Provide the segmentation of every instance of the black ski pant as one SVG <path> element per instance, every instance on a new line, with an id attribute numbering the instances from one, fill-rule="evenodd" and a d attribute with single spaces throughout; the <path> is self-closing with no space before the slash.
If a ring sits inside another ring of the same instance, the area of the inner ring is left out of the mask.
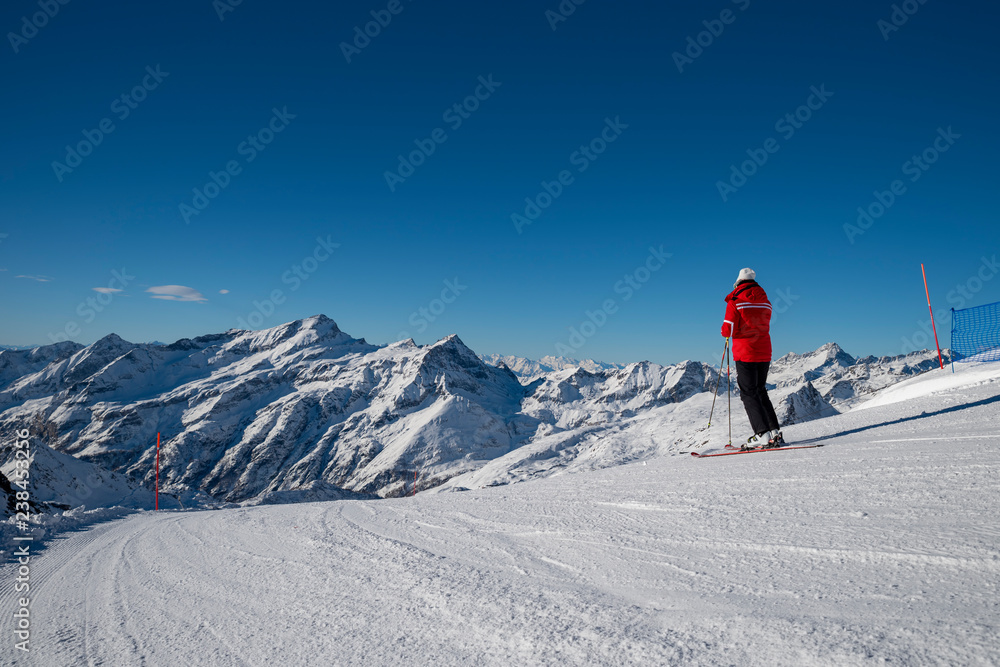
<path id="1" fill-rule="evenodd" d="M 778 420 L 766 389 L 766 383 L 770 362 L 749 362 L 735 361 L 738 385 L 743 403 L 755 434 L 760 434 L 772 430 L 779 429 Z"/>

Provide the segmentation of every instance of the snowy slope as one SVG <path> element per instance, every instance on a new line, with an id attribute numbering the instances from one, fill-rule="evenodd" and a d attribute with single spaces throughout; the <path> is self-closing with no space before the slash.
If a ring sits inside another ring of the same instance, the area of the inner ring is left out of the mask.
<path id="1" fill-rule="evenodd" d="M 856 406 L 855 410 L 869 409 L 928 396 L 943 395 L 961 395 L 962 391 L 981 386 L 994 386 L 997 381 L 996 363 L 963 362 L 955 365 L 956 372 L 951 372 L 947 369 L 942 372 L 935 372 L 932 378 L 916 378 L 897 383 Z"/>
<path id="2" fill-rule="evenodd" d="M 29 349 L 6 348 L 0 351 L 0 390 L 4 389 L 12 382 L 20 378 L 37 372 L 54 362 L 62 361 L 80 350 L 84 346 L 71 342 L 65 342 Z"/>
<path id="3" fill-rule="evenodd" d="M 137 486 L 122 475 L 56 451 L 40 443 L 34 442 L 30 449 L 27 489 L 31 500 L 37 504 L 43 504 L 52 509 L 67 510 L 74 507 L 120 507 L 152 509 L 154 505 L 154 494 L 147 489 Z M 0 473 L 9 480 L 19 479 L 15 474 L 15 462 L 12 458 L 0 467 Z"/>
<path id="4" fill-rule="evenodd" d="M 375 501 L 348 501 L 180 513 L 142 513 L 66 537 L 32 561 L 32 653 L 15 657 L 11 641 L 0 643 L 3 664 L 300 665 L 552 665 L 994 665 L 1000 663 L 1000 533 L 990 518 L 1000 500 L 997 473 L 1000 462 L 1000 363 L 990 368 L 959 367 L 962 382 L 935 370 L 908 383 L 903 399 L 789 427 L 793 440 L 823 440 L 825 448 L 709 459 L 663 454 L 642 462 L 497 488 Z M 9 618 L 15 608 L 8 565 L 0 598 L 0 615 Z"/>

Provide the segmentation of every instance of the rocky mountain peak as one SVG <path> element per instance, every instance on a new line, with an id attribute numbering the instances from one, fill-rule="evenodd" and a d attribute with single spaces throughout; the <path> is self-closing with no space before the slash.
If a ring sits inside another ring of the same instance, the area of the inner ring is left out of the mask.
<path id="1" fill-rule="evenodd" d="M 820 347 L 816 352 L 819 355 L 825 355 L 827 359 L 835 360 L 843 366 L 850 366 L 856 364 L 856 359 L 845 351 L 836 343 L 830 342 Z"/>

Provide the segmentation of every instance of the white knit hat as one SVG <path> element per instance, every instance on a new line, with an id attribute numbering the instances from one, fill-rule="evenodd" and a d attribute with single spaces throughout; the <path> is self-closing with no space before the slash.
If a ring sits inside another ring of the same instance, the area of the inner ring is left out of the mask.
<path id="1" fill-rule="evenodd" d="M 740 272 L 738 277 L 736 283 L 734 283 L 734 289 L 741 281 L 748 280 L 755 280 L 756 274 L 754 270 L 750 268 L 743 268 Z"/>

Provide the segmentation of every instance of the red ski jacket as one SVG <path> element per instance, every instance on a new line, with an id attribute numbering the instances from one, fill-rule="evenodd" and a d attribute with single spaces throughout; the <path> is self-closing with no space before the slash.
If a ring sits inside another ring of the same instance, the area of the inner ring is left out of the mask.
<path id="1" fill-rule="evenodd" d="M 772 308 L 765 292 L 755 281 L 740 283 L 726 298 L 727 308 L 721 333 L 723 337 L 732 336 L 732 351 L 734 360 L 746 362 L 770 362 L 772 357 L 772 349 L 769 331 Z"/>

